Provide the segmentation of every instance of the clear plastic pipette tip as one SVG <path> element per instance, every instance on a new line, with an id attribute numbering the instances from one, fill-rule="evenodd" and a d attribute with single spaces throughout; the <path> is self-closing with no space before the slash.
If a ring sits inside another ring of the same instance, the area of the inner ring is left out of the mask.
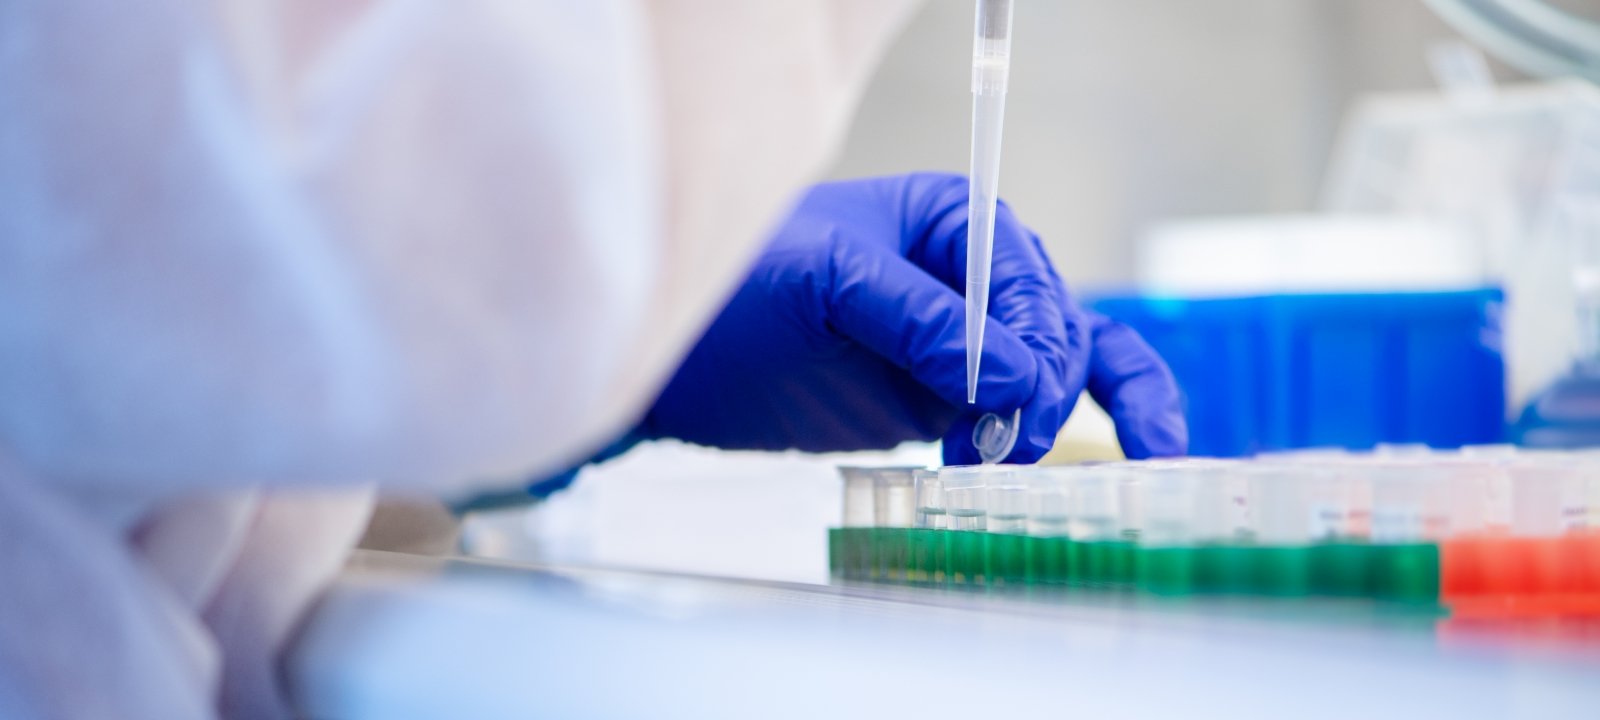
<path id="1" fill-rule="evenodd" d="M 970 172 L 965 319 L 967 400 L 970 405 L 976 402 L 990 285 L 990 274 L 998 196 L 998 182 L 1005 101 L 1009 75 L 1012 21 L 1012 0 L 977 0 L 972 72 L 972 89 L 974 94 L 972 151 Z"/>

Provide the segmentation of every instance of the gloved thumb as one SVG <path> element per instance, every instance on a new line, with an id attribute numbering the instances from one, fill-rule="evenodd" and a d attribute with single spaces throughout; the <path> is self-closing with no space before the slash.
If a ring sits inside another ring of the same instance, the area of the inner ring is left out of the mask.
<path id="1" fill-rule="evenodd" d="M 978 401 L 974 406 L 967 404 L 963 297 L 903 257 L 875 243 L 853 243 L 841 237 L 832 244 L 833 290 L 829 302 L 831 323 L 840 332 L 902 368 L 952 406 L 982 412 L 1012 412 L 1033 397 L 1038 381 L 1039 366 L 1034 352 L 1010 328 L 991 317 L 986 325 Z"/>

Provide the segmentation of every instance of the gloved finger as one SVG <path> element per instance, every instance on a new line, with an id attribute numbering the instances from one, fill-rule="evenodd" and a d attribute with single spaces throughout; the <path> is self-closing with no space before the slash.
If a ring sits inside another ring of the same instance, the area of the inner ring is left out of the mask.
<path id="1" fill-rule="evenodd" d="M 1186 453 L 1188 439 L 1178 386 L 1167 365 L 1133 329 L 1102 316 L 1094 316 L 1094 351 L 1090 362 L 1087 388 L 1091 396 L 1111 417 L 1125 455 L 1131 459 L 1182 455 Z"/>
<path id="2" fill-rule="evenodd" d="M 1038 236 L 1029 232 L 1029 238 L 1039 256 L 1045 258 L 1045 271 L 1056 293 L 1057 306 L 1060 310 L 1066 350 L 1052 357 L 1056 360 L 1051 373 L 1041 373 L 1055 382 L 1041 381 L 1041 390 L 1023 410 L 1016 447 L 1006 461 L 1012 463 L 1029 463 L 1038 461 L 1050 450 L 1088 382 L 1090 362 L 1093 356 L 1093 318 L 1074 301 L 1045 252 Z"/>
<path id="3" fill-rule="evenodd" d="M 1090 360 L 1092 356 L 1094 315 L 1086 311 L 1075 302 L 1044 249 L 1038 235 L 1029 233 L 1029 237 L 1038 254 L 1045 259 L 1045 270 L 1057 294 L 1057 303 L 1061 311 L 1067 350 L 1061 372 L 1062 393 L 1067 405 L 1062 417 L 1063 422 L 1085 387 L 1088 379 Z"/>
<path id="4" fill-rule="evenodd" d="M 1065 319 L 1065 290 L 1036 236 L 1020 222 L 1008 205 L 1002 202 L 996 211 L 990 288 L 989 313 L 1039 352 L 1060 356 L 1069 348 Z M 968 184 L 961 176 L 924 176 L 925 190 L 902 201 L 909 205 L 907 217 L 922 218 L 906 235 L 912 239 L 904 251 L 908 259 L 950 287 L 964 291 L 966 284 L 966 255 L 968 240 Z"/>
<path id="5" fill-rule="evenodd" d="M 1088 321 L 1071 298 L 1037 236 L 1026 228 L 1005 203 L 1000 203 L 996 214 L 989 314 L 1015 333 L 1035 354 L 1040 368 L 1039 392 L 1024 405 L 1019 439 L 1008 462 L 1033 462 L 1048 452 L 1086 381 L 1091 342 Z M 928 188 L 920 195 L 907 195 L 908 214 L 925 218 L 925 225 L 909 235 L 919 239 L 906 249 L 909 258 L 952 287 L 965 288 L 968 187 L 964 178 L 950 176 L 923 179 Z M 967 457 L 970 443 L 959 435 L 977 420 L 977 416 L 958 423 L 946 437 L 946 457 Z"/>
<path id="6" fill-rule="evenodd" d="M 1009 328 L 992 318 L 986 327 L 977 405 L 966 404 L 964 298 L 904 258 L 879 244 L 835 236 L 830 249 L 830 278 L 826 317 L 834 329 L 895 364 L 951 405 L 980 411 L 1012 412 L 1034 396 L 1040 372 L 1037 354 Z"/>
<path id="7" fill-rule="evenodd" d="M 1034 397 L 1023 405 L 1016 445 L 1003 462 L 1018 464 L 1036 463 L 1051 449 L 1087 382 L 1092 351 L 1092 317 L 1074 302 L 1044 251 L 1037 236 L 1029 233 L 1029 242 L 1035 246 L 1038 256 L 1045 258 L 1045 273 L 1054 289 L 1054 298 L 1043 297 L 1036 299 L 1043 304 L 1053 303 L 1061 312 L 1062 335 L 1065 339 L 1065 351 L 1050 350 L 1051 343 L 1043 340 L 1044 336 L 1029 336 L 1037 342 L 1025 341 L 1036 353 L 1041 365 L 1040 383 Z M 971 439 L 981 414 L 968 414 L 958 419 L 944 436 L 943 458 L 946 465 L 966 465 L 979 463 L 982 459 Z"/>
<path id="8" fill-rule="evenodd" d="M 1045 402 L 1034 401 L 1023 406 L 1016 442 L 1011 452 L 1001 461 L 1010 464 L 1030 464 L 1040 461 L 1052 448 L 1055 440 L 1075 404 L 1075 397 L 1064 400 Z M 945 465 L 972 465 L 981 463 L 983 459 L 974 442 L 974 433 L 983 413 L 964 413 L 953 422 L 942 438 L 942 457 Z M 1054 397 L 1060 393 L 1040 393 Z M 1004 413 L 999 413 L 1003 419 L 1010 420 Z"/>
<path id="9" fill-rule="evenodd" d="M 982 463 L 982 458 L 973 441 L 973 435 L 981 414 L 967 413 L 958 418 L 947 431 L 942 440 L 941 451 L 943 463 L 947 466 L 955 466 L 976 465 Z M 1019 462 L 1007 458 L 1006 462 Z"/>

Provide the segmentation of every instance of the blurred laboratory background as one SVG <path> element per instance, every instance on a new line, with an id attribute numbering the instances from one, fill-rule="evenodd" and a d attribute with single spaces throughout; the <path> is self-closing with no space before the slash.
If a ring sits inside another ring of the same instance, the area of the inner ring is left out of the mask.
<path id="1" fill-rule="evenodd" d="M 1315 209 L 1342 119 L 1358 98 L 1373 92 L 1433 91 L 1438 86 L 1427 62 L 1430 45 L 1463 38 L 1421 2 L 1382 0 L 1203 0 L 1177 3 L 1160 0 L 1066 0 L 1027 3 L 1017 11 L 1028 16 L 1015 38 L 1012 86 L 1008 104 L 1002 194 L 1044 239 L 1069 283 L 1096 285 L 1133 283 L 1136 239 L 1162 221 L 1195 216 L 1307 212 Z M 842 178 L 928 169 L 967 172 L 971 92 L 965 81 L 970 60 L 964 49 L 972 28 L 970 1 L 931 0 L 895 44 L 867 93 L 833 175 Z M 1515 83 L 1527 76 L 1490 58 L 1496 80 Z M 1600 16 L 1600 3 L 1567 0 L 1568 6 Z"/>
<path id="2" fill-rule="evenodd" d="M 1408 291 L 1500 287 L 1513 296 L 1504 318 L 1507 413 L 1514 414 L 1569 366 L 1581 340 L 1574 333 L 1569 265 L 1589 234 L 1600 174 L 1593 159 L 1596 99 L 1592 86 L 1563 86 L 1560 79 L 1573 74 L 1491 29 L 1465 36 L 1505 4 L 1470 0 L 1324 0 L 1160 2 L 1156 0 L 1075 0 L 1025 4 L 1028 21 L 1017 36 L 1000 193 L 1043 239 L 1069 284 L 1088 297 L 1124 290 L 1193 296 L 1326 291 Z M 894 46 L 868 92 L 833 175 L 847 177 L 930 169 L 964 172 L 968 161 L 968 96 L 961 39 L 971 26 L 969 2 L 937 0 L 928 4 Z M 1572 19 L 1600 20 L 1600 1 L 1558 0 L 1532 10 L 1554 9 Z"/>

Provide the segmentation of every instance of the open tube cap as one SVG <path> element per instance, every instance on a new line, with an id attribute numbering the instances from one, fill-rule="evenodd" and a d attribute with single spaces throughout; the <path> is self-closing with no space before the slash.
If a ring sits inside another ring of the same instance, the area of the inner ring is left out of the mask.
<path id="1" fill-rule="evenodd" d="M 978 451 L 983 464 L 998 464 L 1013 451 L 1018 438 L 1021 412 L 1020 408 L 1008 419 L 992 413 L 984 415 L 975 426 L 972 438 L 973 444 Z"/>

